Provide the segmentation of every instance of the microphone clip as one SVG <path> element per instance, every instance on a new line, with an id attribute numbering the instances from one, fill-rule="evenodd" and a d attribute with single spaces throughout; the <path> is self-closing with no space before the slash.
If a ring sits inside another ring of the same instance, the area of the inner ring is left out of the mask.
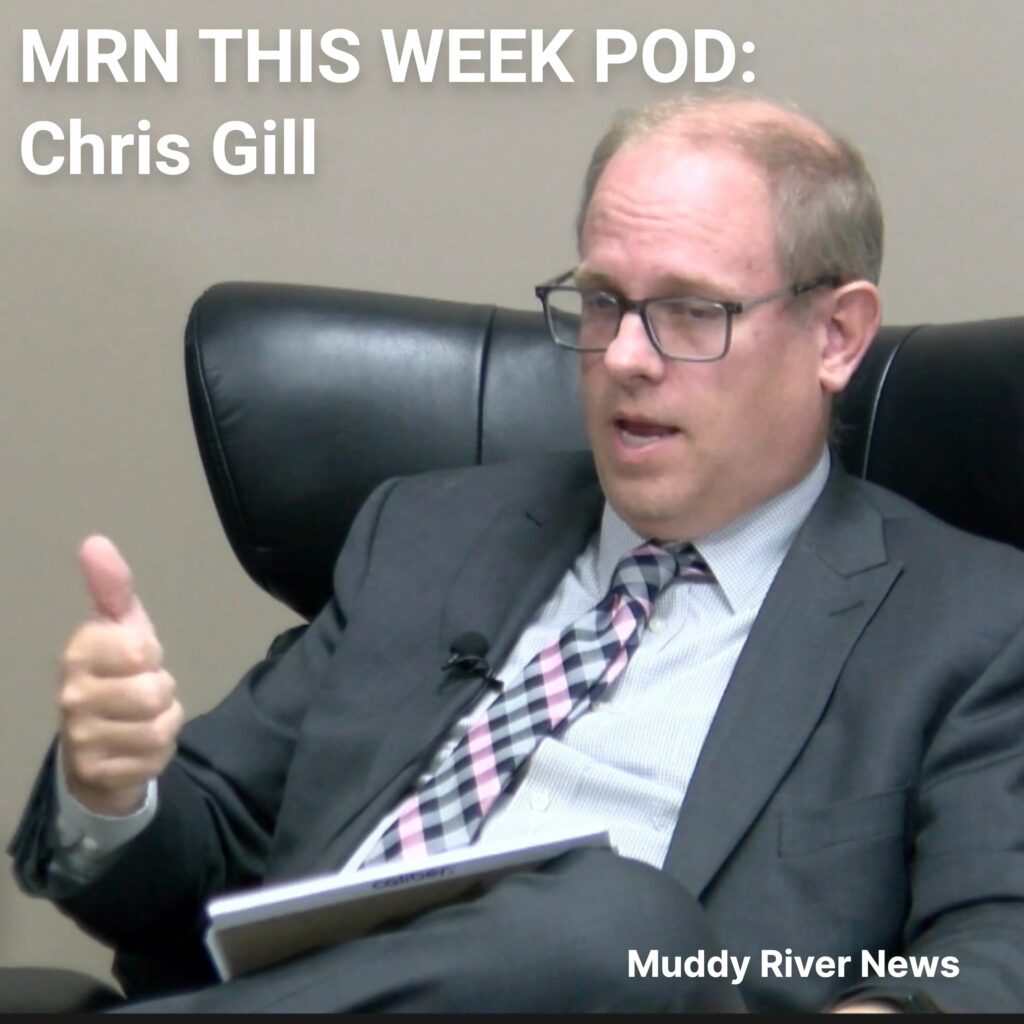
<path id="1" fill-rule="evenodd" d="M 485 656 L 489 648 L 489 642 L 480 633 L 468 632 L 460 635 L 453 640 L 450 646 L 451 654 L 441 667 L 444 672 L 455 670 L 464 675 L 474 677 L 482 677 L 488 684 L 500 686 L 500 681 L 493 677 L 490 664 Z"/>

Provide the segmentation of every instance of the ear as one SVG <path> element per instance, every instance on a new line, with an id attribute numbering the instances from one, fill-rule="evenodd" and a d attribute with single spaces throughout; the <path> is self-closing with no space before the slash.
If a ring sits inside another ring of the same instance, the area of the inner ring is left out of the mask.
<path id="1" fill-rule="evenodd" d="M 834 394 L 844 389 L 878 330 L 881 319 L 881 302 L 877 287 L 865 280 L 858 280 L 839 287 L 830 296 L 825 327 L 825 338 L 819 361 L 819 380 L 824 391 Z"/>

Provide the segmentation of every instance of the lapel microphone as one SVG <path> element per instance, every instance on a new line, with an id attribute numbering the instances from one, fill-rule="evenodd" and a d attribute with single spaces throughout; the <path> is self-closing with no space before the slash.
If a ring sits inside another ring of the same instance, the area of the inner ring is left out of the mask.
<path id="1" fill-rule="evenodd" d="M 450 656 L 441 668 L 446 671 L 456 669 L 468 675 L 483 677 L 487 683 L 501 687 L 501 682 L 493 677 L 491 667 L 485 656 L 489 648 L 489 641 L 480 633 L 471 631 L 458 635 L 450 644 Z"/>

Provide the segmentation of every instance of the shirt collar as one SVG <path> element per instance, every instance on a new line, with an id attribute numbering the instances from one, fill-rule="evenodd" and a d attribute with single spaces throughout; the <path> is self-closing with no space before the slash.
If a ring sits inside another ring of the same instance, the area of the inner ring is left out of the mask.
<path id="1" fill-rule="evenodd" d="M 830 455 L 826 446 L 810 473 L 797 484 L 718 531 L 692 541 L 707 563 L 733 612 L 761 603 L 797 533 L 824 488 L 830 470 Z M 647 540 L 629 527 L 606 501 L 599 533 L 597 562 L 599 593 L 607 593 L 616 565 L 626 553 Z"/>

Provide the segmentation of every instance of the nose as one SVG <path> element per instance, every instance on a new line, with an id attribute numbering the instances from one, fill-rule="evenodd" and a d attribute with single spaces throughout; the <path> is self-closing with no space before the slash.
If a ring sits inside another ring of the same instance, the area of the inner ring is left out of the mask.
<path id="1" fill-rule="evenodd" d="M 604 354 L 604 361 L 609 374 L 621 380 L 642 377 L 658 381 L 664 374 L 664 360 L 650 339 L 640 314 L 634 310 L 628 310 L 623 314 L 618 331 Z"/>

